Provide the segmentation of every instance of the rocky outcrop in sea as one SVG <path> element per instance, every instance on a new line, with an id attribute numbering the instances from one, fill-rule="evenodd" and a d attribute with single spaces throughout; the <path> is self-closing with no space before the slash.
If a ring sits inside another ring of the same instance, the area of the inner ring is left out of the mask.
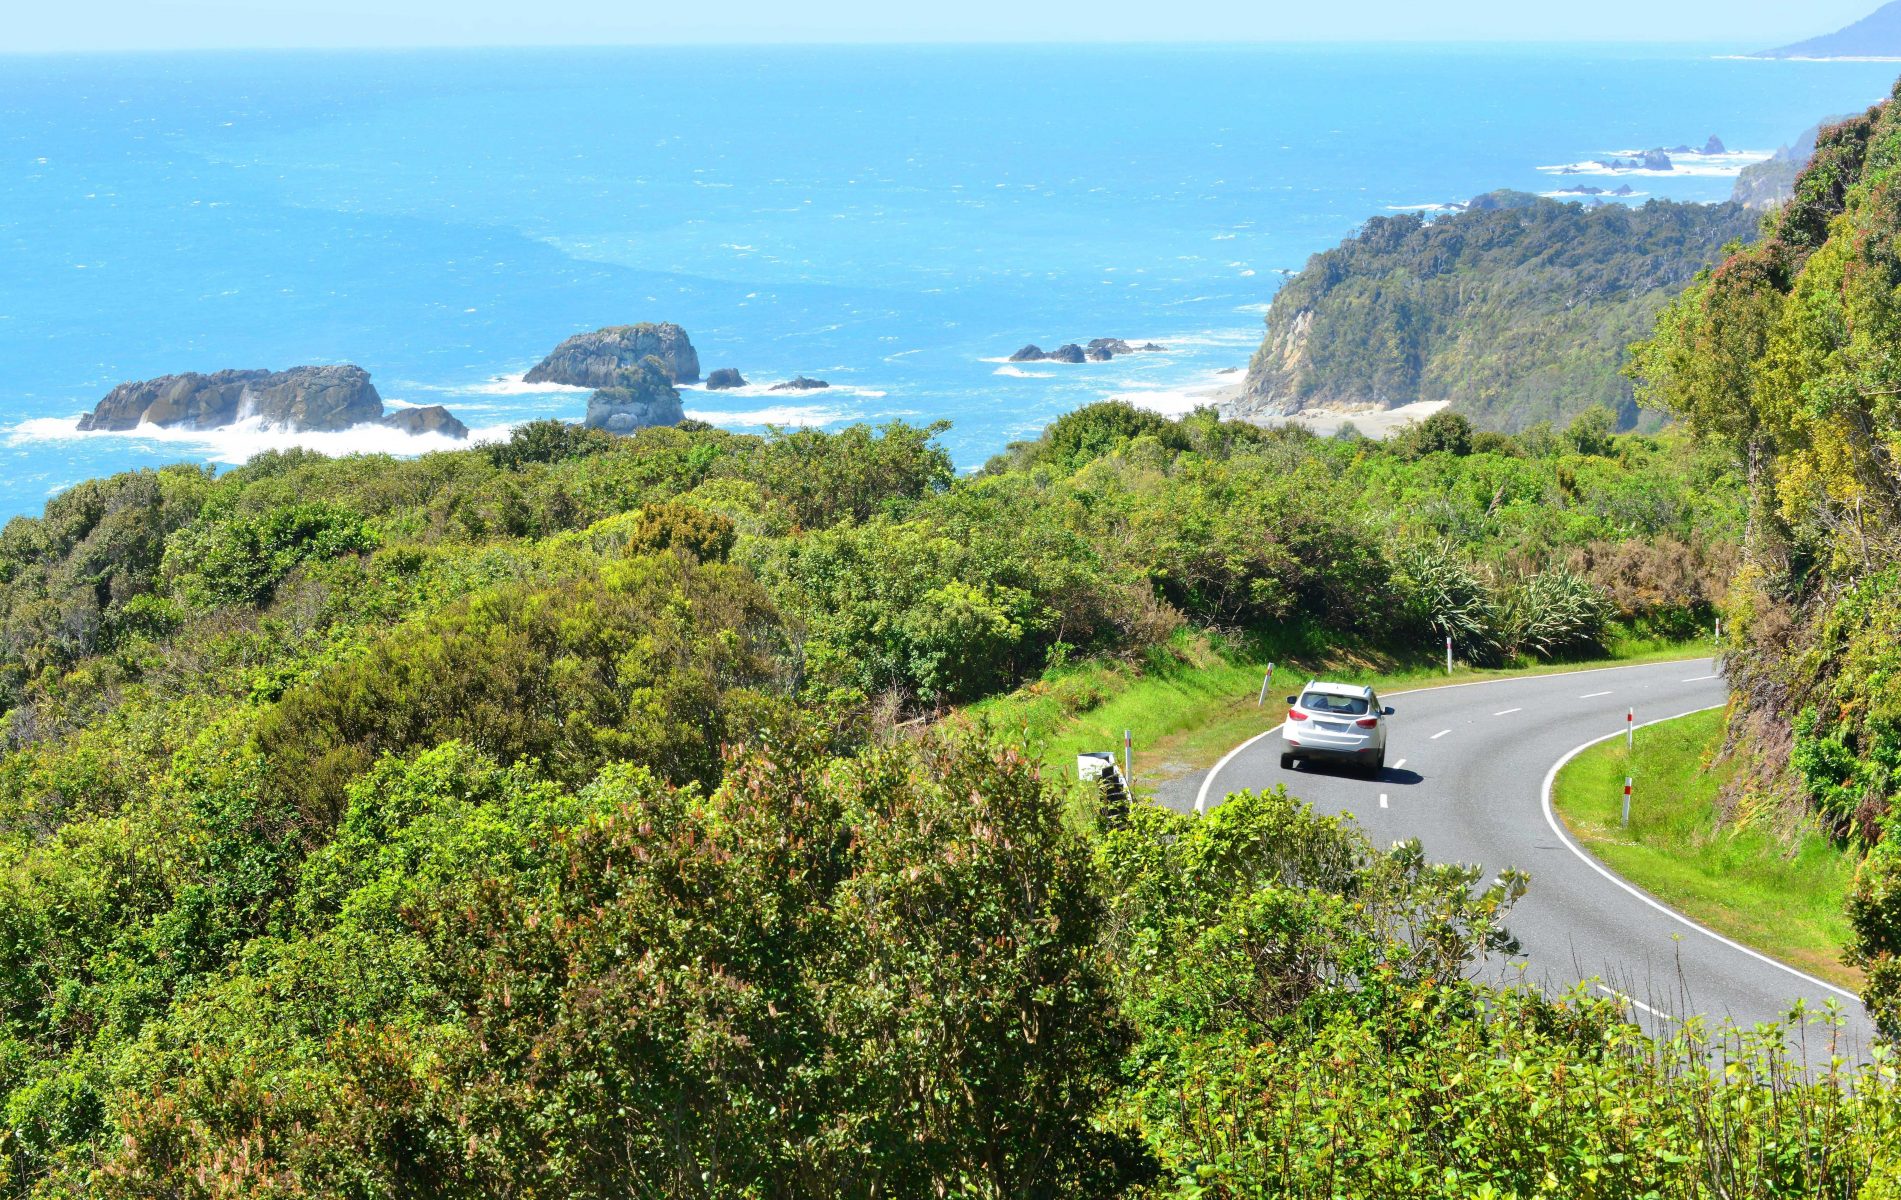
<path id="1" fill-rule="evenodd" d="M 706 377 L 705 386 L 708 391 L 730 390 L 746 386 L 747 382 L 738 370 L 733 368 L 721 368 L 713 371 Z"/>
<path id="2" fill-rule="evenodd" d="M 688 383 L 698 381 L 701 371 L 697 353 L 684 329 L 673 323 L 643 323 L 605 328 L 568 338 L 523 377 L 526 383 L 551 383 L 600 389 L 622 386 L 622 373 L 638 366 L 650 356 L 659 362 L 670 383 Z"/>
<path id="3" fill-rule="evenodd" d="M 790 391 L 801 391 L 827 389 L 831 386 L 827 381 L 799 375 L 790 380 L 772 385 L 768 390 L 773 392 Z"/>
<path id="4" fill-rule="evenodd" d="M 380 423 L 411 432 L 439 432 L 466 438 L 468 428 L 438 405 L 423 409 L 402 409 L 385 418 L 383 402 L 365 369 L 347 365 L 301 366 L 278 372 L 266 370 L 225 370 L 210 374 L 191 372 L 120 384 L 78 421 L 80 431 L 128 431 L 145 424 L 166 428 L 212 429 L 255 418 L 268 428 L 298 431 L 337 431 L 364 424 Z"/>
<path id="5" fill-rule="evenodd" d="M 618 370 L 613 385 L 598 388 L 588 400 L 584 425 L 618 434 L 629 434 L 649 426 L 678 424 L 685 419 L 681 398 L 674 386 L 666 363 L 656 356 L 648 356 Z"/>
<path id="6" fill-rule="evenodd" d="M 385 413 L 379 423 L 411 435 L 437 434 L 457 439 L 466 439 L 470 432 L 469 427 L 440 405 L 396 409 Z"/>
<path id="7" fill-rule="evenodd" d="M 1163 352 L 1166 347 L 1150 342 L 1135 347 L 1121 338 L 1096 338 L 1087 343 L 1086 347 L 1073 343 L 1065 344 L 1052 351 L 1045 351 L 1035 344 L 1027 345 L 1010 356 L 1009 362 L 1025 362 L 1048 361 L 1071 363 L 1110 361 L 1116 355 L 1146 352 Z"/>

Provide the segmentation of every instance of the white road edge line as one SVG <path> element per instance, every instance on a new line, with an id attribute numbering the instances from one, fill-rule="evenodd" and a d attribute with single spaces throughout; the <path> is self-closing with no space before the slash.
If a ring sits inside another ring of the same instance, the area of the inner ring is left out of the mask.
<path id="1" fill-rule="evenodd" d="M 1725 936 L 1681 914 L 1620 877 L 1575 843 L 1555 815 L 1552 799 L 1555 780 L 1561 769 L 1583 752 L 1596 745 L 1626 735 L 1623 729 L 1586 742 L 1572 749 L 1550 768 L 1543 782 L 1542 805 L 1547 824 L 1563 843 L 1577 858 L 1617 887 L 1669 918 L 1767 965 L 1777 968 L 1805 982 L 1850 1000 L 1859 1002 L 1859 996 L 1766 955 Z M 1724 707 L 1726 703 L 1698 708 L 1639 724 L 1637 729 Z"/>
<path id="2" fill-rule="evenodd" d="M 1522 707 L 1514 707 L 1494 713 L 1493 716 L 1498 717 L 1508 715 L 1522 711 Z"/>
<path id="3" fill-rule="evenodd" d="M 1452 732 L 1450 729 L 1444 729 L 1432 735 L 1429 740 L 1436 740 Z"/>
<path id="4" fill-rule="evenodd" d="M 1678 1022 L 1679 1018 L 1655 1008 L 1626 994 L 1600 983 L 1595 986 L 1601 992 L 1662 1020 Z"/>
<path id="5" fill-rule="evenodd" d="M 1597 698 L 1613 694 L 1612 690 L 1606 690 L 1587 694 L 1580 696 L 1579 699 L 1586 699 Z"/>
<path id="6" fill-rule="evenodd" d="M 1701 676 L 1688 678 L 1680 681 L 1683 682 L 1697 682 L 1717 678 L 1717 674 L 1710 674 Z"/>
<path id="7" fill-rule="evenodd" d="M 1681 660 L 1664 660 L 1659 663 L 1639 663 L 1619 664 L 1576 671 L 1557 671 L 1439 685 L 1385 693 L 1386 698 L 1471 687 L 1534 681 L 1547 681 L 1560 677 L 1568 677 L 1612 671 L 1626 671 L 1651 666 L 1662 666 L 1673 662 L 1696 661 L 1692 658 Z M 1248 739 L 1228 752 L 1205 774 L 1197 795 L 1195 808 L 1198 813 L 1205 812 L 1205 802 L 1213 782 L 1224 767 L 1237 756 L 1258 741 L 1280 730 L 1281 726 L 1276 726 Z"/>

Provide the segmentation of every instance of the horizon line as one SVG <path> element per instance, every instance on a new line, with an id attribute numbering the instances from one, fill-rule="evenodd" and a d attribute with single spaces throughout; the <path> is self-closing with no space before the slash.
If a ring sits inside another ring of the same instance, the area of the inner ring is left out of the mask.
<path id="1" fill-rule="evenodd" d="M 0 48 L 0 59 L 67 56 L 148 56 L 244 53 L 362 53 L 516 51 L 594 51 L 722 48 L 736 50 L 800 49 L 1135 48 L 1203 49 L 1341 47 L 1405 48 L 1410 47 L 1632 48 L 1637 47 L 1710 49 L 1734 42 L 1694 39 L 1614 38 L 1579 39 L 1490 37 L 1360 38 L 1323 36 L 1306 38 L 1051 38 L 993 39 L 989 38 L 732 41 L 709 38 L 656 41 L 568 42 L 342 43 L 318 45 L 278 43 L 161 46 Z M 1760 50 L 1727 54 L 1723 57 L 1769 61 L 1793 61 Z M 1826 58 L 1800 61 L 1837 61 Z"/>

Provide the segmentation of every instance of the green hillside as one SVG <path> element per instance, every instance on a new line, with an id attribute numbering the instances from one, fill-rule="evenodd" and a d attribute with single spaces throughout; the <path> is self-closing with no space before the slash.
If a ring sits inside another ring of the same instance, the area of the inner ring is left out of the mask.
<path id="1" fill-rule="evenodd" d="M 1704 275 L 1667 311 L 1635 364 L 1647 400 L 1679 416 L 1707 446 L 1726 448 L 1751 482 L 1745 561 L 1730 590 L 1733 679 L 1739 696 L 1731 733 L 1756 756 L 1757 793 L 1807 811 L 1851 845 L 1872 846 L 1848 905 L 1857 940 L 1851 958 L 1868 974 L 1870 1007 L 1891 1034 L 1901 1033 L 1901 845 L 1893 810 L 1901 785 L 1901 606 L 1895 602 L 1901 579 L 1901 367 L 1892 351 L 1901 334 L 1901 211 L 1894 182 L 1901 162 L 1901 105 L 1890 101 L 1865 115 L 1824 129 L 1790 203 L 1775 213 L 1761 240 Z"/>
<path id="2" fill-rule="evenodd" d="M 739 436 L 691 423 L 621 438 L 544 422 L 502 444 L 405 460 L 271 453 L 221 477 L 187 466 L 83 483 L 0 532 L 0 895 L 0 1196 L 1087 1196 L 1699 1194 L 1718 1168 L 1730 1195 L 1848 1194 L 1882 1164 L 1898 1105 L 1891 1081 L 1806 1083 L 1777 1050 L 1724 1033 L 1744 1068 L 1725 1082 L 1700 1077 L 1701 1042 L 1646 1040 L 1613 1001 L 1496 990 L 1473 982 L 1481 955 L 1504 942 L 1522 879 L 1430 865 L 1415 845 L 1386 850 L 1281 796 L 1244 797 L 1205 817 L 1101 813 L 1006 734 L 930 717 L 1097 659 L 1119 671 L 1187 670 L 1206 642 L 1317 645 L 1402 667 L 1430 662 L 1444 631 L 1495 663 L 1593 654 L 1615 637 L 1702 633 L 1742 532 L 1739 471 L 1680 436 L 1611 436 L 1605 414 L 1521 439 L 1477 432 L 1452 415 L 1386 445 L 1103 405 L 1077 412 L 963 480 L 924 428 Z M 1711 1165 L 1694 1132 L 1721 1113 L 1737 1157 Z"/>
<path id="3" fill-rule="evenodd" d="M 1626 429 L 1639 420 L 1630 383 L 1622 374 L 1627 345 L 1648 331 L 1659 309 L 1729 242 L 1753 236 L 1757 218 L 1736 203 L 1711 206 L 1653 201 L 1637 207 L 1564 203 L 1519 193 L 1495 193 L 1456 213 L 1429 220 L 1413 214 L 1372 218 L 1356 236 L 1317 256 L 1279 292 L 1268 314 L 1266 338 L 1250 364 L 1243 396 L 1232 408 L 1239 415 L 1271 415 L 1324 405 L 1397 407 L 1419 401 L 1447 401 L 1483 428 L 1517 430 L 1544 421 L 1561 423 L 1595 404 L 1609 406 Z"/>

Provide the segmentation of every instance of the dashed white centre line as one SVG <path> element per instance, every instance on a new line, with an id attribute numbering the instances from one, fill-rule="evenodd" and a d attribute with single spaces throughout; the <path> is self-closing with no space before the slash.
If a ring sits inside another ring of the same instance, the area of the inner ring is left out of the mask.
<path id="1" fill-rule="evenodd" d="M 1523 710 L 1521 707 L 1514 707 L 1494 713 L 1494 717 L 1509 715 Z"/>
<path id="2" fill-rule="evenodd" d="M 1451 729 L 1445 729 L 1433 734 L 1429 740 L 1436 740 L 1450 733 Z"/>
<path id="3" fill-rule="evenodd" d="M 1681 681 L 1684 682 L 1693 682 L 1704 681 L 1720 677 L 1716 674 L 1712 673 L 1706 675 L 1688 678 Z"/>
<path id="4" fill-rule="evenodd" d="M 1404 766 L 1408 759 L 1402 757 L 1396 761 L 1393 769 L 1397 770 L 1404 767 Z"/>
<path id="5" fill-rule="evenodd" d="M 1627 994 L 1617 991 L 1602 984 L 1597 984 L 1597 989 L 1609 996 L 1660 1019 L 1675 1022 L 1678 1018 L 1635 999 Z"/>
<path id="6" fill-rule="evenodd" d="M 1380 806 L 1383 810 L 1388 807 L 1388 794 L 1381 792 L 1379 802 Z"/>
<path id="7" fill-rule="evenodd" d="M 1587 699 L 1596 698 L 1613 694 L 1613 692 L 1609 690 L 1585 694 L 1579 697 L 1581 699 Z"/>

